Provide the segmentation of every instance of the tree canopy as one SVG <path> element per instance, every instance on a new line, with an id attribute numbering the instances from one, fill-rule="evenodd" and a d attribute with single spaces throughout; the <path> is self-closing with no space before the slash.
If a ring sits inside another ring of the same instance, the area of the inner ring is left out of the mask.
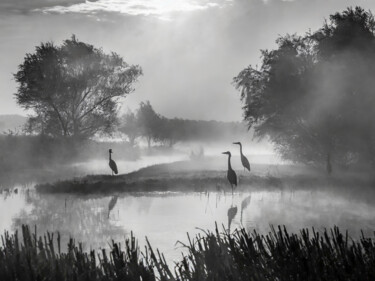
<path id="1" fill-rule="evenodd" d="M 250 127 L 254 127 L 258 137 L 268 136 L 284 158 L 305 163 L 326 163 L 328 172 L 330 172 L 332 159 L 337 163 L 346 165 L 354 161 L 366 160 L 374 164 L 375 158 L 374 148 L 375 140 L 374 114 L 375 98 L 375 33 L 375 23 L 372 13 L 357 7 L 332 15 L 319 31 L 302 36 L 292 35 L 281 36 L 277 40 L 278 48 L 272 51 L 262 50 L 262 63 L 260 68 L 248 67 L 241 71 L 234 79 L 234 85 L 240 91 L 243 104 L 244 118 Z"/>
<path id="2" fill-rule="evenodd" d="M 119 99 L 126 96 L 134 90 L 133 85 L 142 73 L 141 67 L 134 65 L 129 65 L 116 53 L 107 54 L 91 45 L 77 40 L 74 35 L 72 38 L 64 41 L 59 47 L 52 43 L 41 43 L 33 53 L 26 54 L 24 61 L 19 67 L 18 71 L 14 76 L 18 86 L 18 90 L 15 96 L 18 104 L 26 109 L 31 109 L 36 113 L 29 121 L 30 130 L 35 130 L 40 133 L 56 136 L 71 136 L 83 138 L 87 138 L 99 133 L 110 133 L 117 124 L 117 111 Z"/>

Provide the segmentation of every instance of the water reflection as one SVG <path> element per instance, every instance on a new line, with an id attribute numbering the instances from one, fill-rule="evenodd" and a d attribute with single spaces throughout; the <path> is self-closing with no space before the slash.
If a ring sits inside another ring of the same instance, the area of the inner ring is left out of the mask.
<path id="1" fill-rule="evenodd" d="M 242 200 L 241 205 L 241 214 L 240 221 L 242 225 L 243 223 L 243 212 L 249 205 L 251 201 L 251 194 L 249 195 Z"/>
<path id="2" fill-rule="evenodd" d="M 237 206 L 231 206 L 228 210 L 227 214 L 228 218 L 228 230 L 230 233 L 230 230 L 231 224 L 236 215 L 238 210 Z"/>
<path id="3" fill-rule="evenodd" d="M 144 245 L 146 235 L 153 245 L 163 251 L 169 260 L 179 259 L 181 250 L 174 247 L 176 241 L 186 241 L 186 232 L 193 234 L 199 232 L 198 228 L 214 230 L 215 222 L 232 231 L 241 226 L 251 231 L 255 229 L 260 232 L 266 233 L 270 230 L 269 225 L 286 225 L 288 230 L 296 232 L 305 227 L 314 227 L 319 230 L 336 225 L 344 230 L 348 229 L 351 236 L 358 237 L 362 228 L 366 235 L 371 235 L 375 227 L 375 208 L 373 204 L 365 201 L 354 200 L 341 194 L 316 191 L 297 191 L 293 193 L 288 191 L 263 191 L 241 194 L 235 193 L 234 196 L 220 192 L 204 193 L 143 193 L 121 194 L 110 196 L 43 195 L 29 189 L 20 189 L 17 193 L 13 191 L 3 192 L 0 196 L 0 231 L 16 229 L 22 224 L 37 225 L 39 233 L 46 231 L 60 231 L 64 244 L 71 235 L 78 241 L 82 241 L 84 249 L 107 247 L 112 239 L 121 242 L 132 230 L 140 240 L 140 244 Z M 236 219 L 238 209 L 241 205 L 240 219 Z"/>
<path id="4" fill-rule="evenodd" d="M 118 198 L 117 194 L 116 196 L 112 196 L 111 200 L 109 201 L 108 208 L 108 218 L 109 220 L 111 210 L 114 208 L 117 202 Z"/>

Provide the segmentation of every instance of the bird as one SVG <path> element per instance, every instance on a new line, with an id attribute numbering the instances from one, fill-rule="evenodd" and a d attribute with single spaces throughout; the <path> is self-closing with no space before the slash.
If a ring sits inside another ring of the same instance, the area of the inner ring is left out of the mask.
<path id="1" fill-rule="evenodd" d="M 228 165 L 227 178 L 230 184 L 231 184 L 232 190 L 232 196 L 233 194 L 233 185 L 236 186 L 237 186 L 237 176 L 234 170 L 232 169 L 230 160 L 231 156 L 231 153 L 228 151 L 221 153 L 223 154 L 227 154 L 228 156 Z"/>
<path id="2" fill-rule="evenodd" d="M 245 171 L 246 168 L 249 172 L 251 170 L 250 168 L 250 164 L 248 160 L 243 154 L 242 150 L 242 146 L 241 142 L 235 142 L 232 144 L 236 144 L 240 145 L 240 149 L 241 161 Z"/>
<path id="3" fill-rule="evenodd" d="M 113 175 L 114 174 L 118 174 L 118 171 L 116 163 L 112 158 L 111 156 L 112 152 L 113 154 L 112 149 L 109 149 L 109 167 L 111 168 L 112 172 L 112 177 Z"/>

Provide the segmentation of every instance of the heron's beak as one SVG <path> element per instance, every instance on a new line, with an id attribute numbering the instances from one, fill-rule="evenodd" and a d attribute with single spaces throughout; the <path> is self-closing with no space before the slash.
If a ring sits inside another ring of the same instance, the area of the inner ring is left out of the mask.
<path id="1" fill-rule="evenodd" d="M 239 142 L 233 142 L 233 144 L 239 144 Z"/>
<path id="2" fill-rule="evenodd" d="M 222 152 L 222 154 L 229 154 L 226 152 Z"/>

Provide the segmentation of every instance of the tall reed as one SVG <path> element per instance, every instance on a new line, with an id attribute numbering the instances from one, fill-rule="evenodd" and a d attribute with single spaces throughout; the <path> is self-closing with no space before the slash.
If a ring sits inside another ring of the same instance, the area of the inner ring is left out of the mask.
<path id="1" fill-rule="evenodd" d="M 112 241 L 110 250 L 102 250 L 98 253 L 93 250 L 84 253 L 82 245 L 70 239 L 66 250 L 61 251 L 60 234 L 47 233 L 42 236 L 37 236 L 36 227 L 32 231 L 28 226 L 22 225 L 22 239 L 17 231 L 10 235 L 7 231 L 2 237 L 2 244 L 0 248 L 0 280 L 30 281 L 35 280 L 56 280 L 60 281 L 71 280 L 159 280 L 163 281 L 174 280 L 282 280 L 375 280 L 375 240 L 363 236 L 357 241 L 350 239 L 347 232 L 342 234 L 337 227 L 321 233 L 307 229 L 302 229 L 299 234 L 290 234 L 284 227 L 272 228 L 265 236 L 254 231 L 250 233 L 241 228 L 231 233 L 225 231 L 219 232 L 218 228 L 213 232 L 203 232 L 192 238 L 188 235 L 188 243 L 182 245 L 186 247 L 187 252 L 180 261 L 173 266 L 167 263 L 163 254 L 153 249 L 148 241 L 145 250 L 141 252 L 133 235 L 125 241 L 125 246 L 123 250 L 120 244 Z"/>

